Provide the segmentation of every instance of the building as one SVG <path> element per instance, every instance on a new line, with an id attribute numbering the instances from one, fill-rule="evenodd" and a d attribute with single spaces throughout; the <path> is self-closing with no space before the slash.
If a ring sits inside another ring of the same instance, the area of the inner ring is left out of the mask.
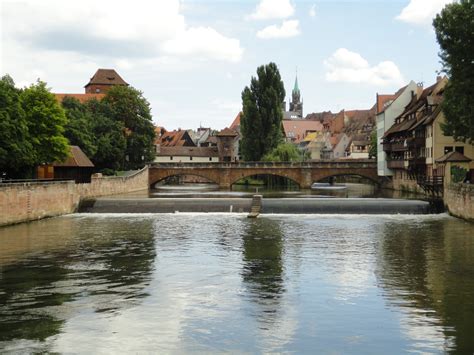
<path id="1" fill-rule="evenodd" d="M 226 162 L 235 162 L 239 160 L 239 134 L 233 130 L 229 128 L 225 128 L 216 135 L 217 139 L 217 145 L 219 156 L 219 161 Z"/>
<path id="2" fill-rule="evenodd" d="M 367 137 L 363 136 L 361 137 L 355 137 L 351 142 L 348 148 L 348 158 L 355 159 L 368 159 L 369 157 L 370 141 L 365 138 Z"/>
<path id="3" fill-rule="evenodd" d="M 82 150 L 77 146 L 70 146 L 70 150 L 69 155 L 64 162 L 55 162 L 49 165 L 42 165 L 37 167 L 37 179 L 52 179 L 73 180 L 77 183 L 90 183 L 94 167 L 94 165 Z"/>
<path id="4" fill-rule="evenodd" d="M 155 145 L 158 147 L 176 147 L 174 146 L 180 147 L 185 146 L 190 147 L 194 147 L 196 146 L 188 131 L 179 129 L 171 131 L 167 131 L 163 128 L 155 128 L 156 136 Z"/>
<path id="5" fill-rule="evenodd" d="M 284 119 L 293 120 L 303 119 L 303 103 L 301 97 L 300 88 L 299 90 L 298 79 L 296 75 L 294 87 L 292 91 L 292 95 L 291 100 L 289 106 L 289 111 L 286 111 L 286 105 L 285 101 L 282 105 L 284 113 Z"/>
<path id="6" fill-rule="evenodd" d="M 114 69 L 98 69 L 94 75 L 85 86 L 85 93 L 55 93 L 56 100 L 61 103 L 65 97 L 71 97 L 78 100 L 82 103 L 84 103 L 92 99 L 100 100 L 104 98 L 107 91 L 115 85 L 129 86 L 120 76 Z"/>
<path id="7" fill-rule="evenodd" d="M 441 127 L 445 119 L 440 105 L 443 99 L 444 89 L 447 83 L 447 78 L 438 77 L 436 83 L 422 91 L 420 95 L 414 95 L 402 113 L 396 118 L 394 123 L 385 133 L 383 137 L 383 149 L 386 156 L 387 167 L 393 172 L 393 181 L 395 189 L 404 186 L 417 189 L 427 181 L 434 181 L 436 177 L 444 177 L 451 172 L 445 172 L 446 163 L 456 163 L 461 162 L 468 167 L 466 171 L 474 168 L 471 162 L 474 155 L 474 145 L 454 141 L 453 137 L 444 135 Z M 457 153 L 456 156 L 449 153 Z"/>
<path id="8" fill-rule="evenodd" d="M 285 119 L 282 123 L 285 136 L 285 141 L 293 143 L 298 144 L 304 140 L 306 136 L 310 133 L 323 131 L 323 125 L 319 121 L 299 120 L 289 120 Z"/>
<path id="9" fill-rule="evenodd" d="M 187 163 L 200 163 L 219 162 L 219 155 L 217 147 L 206 147 L 176 146 L 171 147 L 161 147 L 157 150 L 154 162 L 163 163 L 169 162 L 174 163 L 180 163 L 178 162 Z"/>
<path id="10" fill-rule="evenodd" d="M 379 176 L 392 176 L 393 174 L 392 170 L 387 165 L 386 153 L 384 150 L 382 141 L 385 134 L 388 130 L 395 123 L 395 119 L 401 115 L 405 108 L 412 99 L 414 95 L 417 95 L 418 87 L 414 81 L 411 81 L 408 85 L 402 88 L 392 95 L 379 95 L 377 92 L 376 101 L 376 105 L 377 111 L 376 116 L 377 138 L 377 170 Z"/>
<path id="11" fill-rule="evenodd" d="M 347 151 L 349 146 L 351 142 L 351 138 L 349 137 L 344 133 L 333 134 L 329 139 L 329 141 L 331 145 L 331 153 L 329 157 L 327 158 L 332 159 L 338 159 L 347 157 Z"/>
<path id="12" fill-rule="evenodd" d="M 105 94 L 111 87 L 116 86 L 128 86 L 128 82 L 127 84 L 114 69 L 98 69 L 95 74 L 91 77 L 89 82 L 85 86 L 85 93 L 92 94 L 90 93 L 97 94 L 101 93 Z"/>

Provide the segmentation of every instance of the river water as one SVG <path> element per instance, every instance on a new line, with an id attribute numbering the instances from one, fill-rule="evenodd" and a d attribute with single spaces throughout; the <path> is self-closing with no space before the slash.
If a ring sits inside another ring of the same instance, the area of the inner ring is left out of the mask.
<path id="1" fill-rule="evenodd" d="M 364 354 L 439 353 L 446 352 L 473 353 L 474 346 L 474 225 L 445 215 L 410 216 L 406 215 L 262 215 L 254 220 L 240 214 L 179 214 L 78 214 L 49 219 L 0 229 L 0 352 L 24 353 L 39 352 L 77 353 L 243 353 L 291 352 L 295 353 Z"/>

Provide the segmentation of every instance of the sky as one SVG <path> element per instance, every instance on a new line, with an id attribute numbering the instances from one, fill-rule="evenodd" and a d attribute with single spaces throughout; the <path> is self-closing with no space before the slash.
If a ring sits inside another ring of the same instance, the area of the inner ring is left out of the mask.
<path id="1" fill-rule="evenodd" d="M 41 78 L 56 93 L 83 93 L 85 85 L 98 68 L 113 68 L 131 85 L 140 90 L 150 103 L 154 122 L 168 129 L 207 127 L 221 129 L 230 125 L 241 108 L 241 91 L 248 85 L 258 66 L 274 62 L 278 65 L 289 101 L 297 72 L 305 114 L 330 110 L 335 113 L 343 109 L 368 109 L 375 103 L 376 93 L 393 93 L 411 80 L 429 85 L 434 83 L 441 67 L 438 55 L 439 49 L 431 23 L 433 18 L 450 0 L 239 0 L 132 0 L 0 0 L 0 75 L 10 74 L 18 87 L 26 87 Z"/>

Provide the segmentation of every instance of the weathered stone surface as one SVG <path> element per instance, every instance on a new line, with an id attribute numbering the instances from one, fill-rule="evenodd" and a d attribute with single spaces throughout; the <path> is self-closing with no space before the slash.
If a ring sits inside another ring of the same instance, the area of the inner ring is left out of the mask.
<path id="1" fill-rule="evenodd" d="M 133 175 L 125 177 L 93 177 L 91 183 L 87 184 L 76 184 L 72 181 L 60 182 L 56 182 L 0 184 L 0 226 L 5 225 L 29 221 L 71 213 L 73 213 L 77 208 L 81 199 L 124 193 L 148 189 L 148 167 L 141 170 Z"/>
<path id="2" fill-rule="evenodd" d="M 150 186 L 162 180 L 172 176 L 183 175 L 194 175 L 202 177 L 211 181 L 217 184 L 224 189 L 228 189 L 238 180 L 260 174 L 263 175 L 267 174 L 285 177 L 294 181 L 303 189 L 309 189 L 312 183 L 323 180 L 325 178 L 340 175 L 357 175 L 368 178 L 376 183 L 380 182 L 376 168 L 376 162 L 369 160 L 354 160 L 350 161 L 328 161 L 296 163 L 274 163 L 270 162 L 266 163 L 262 162 L 254 163 L 240 163 L 178 164 L 156 163 L 150 167 L 149 180 Z"/>
<path id="3" fill-rule="evenodd" d="M 474 221 L 474 185 L 470 184 L 462 184 L 460 183 L 456 184 L 452 183 L 446 187 L 444 193 L 444 202 L 446 207 L 451 214 L 458 217 L 469 220 Z"/>

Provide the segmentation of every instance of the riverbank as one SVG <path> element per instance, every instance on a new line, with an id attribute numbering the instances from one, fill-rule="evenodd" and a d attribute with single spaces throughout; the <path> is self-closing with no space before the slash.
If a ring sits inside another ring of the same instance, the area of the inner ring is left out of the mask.
<path id="1" fill-rule="evenodd" d="M 444 202 L 447 209 L 451 215 L 468 220 L 472 222 L 474 221 L 474 185 L 471 184 L 453 183 L 445 187 L 444 192 Z"/>
<path id="2" fill-rule="evenodd" d="M 25 222 L 76 212 L 82 200 L 103 196 L 126 193 L 148 189 L 148 168 L 146 167 L 134 174 L 124 177 L 111 177 L 93 176 L 90 183 L 76 184 L 72 181 L 30 182 L 0 184 L 0 226 Z"/>

